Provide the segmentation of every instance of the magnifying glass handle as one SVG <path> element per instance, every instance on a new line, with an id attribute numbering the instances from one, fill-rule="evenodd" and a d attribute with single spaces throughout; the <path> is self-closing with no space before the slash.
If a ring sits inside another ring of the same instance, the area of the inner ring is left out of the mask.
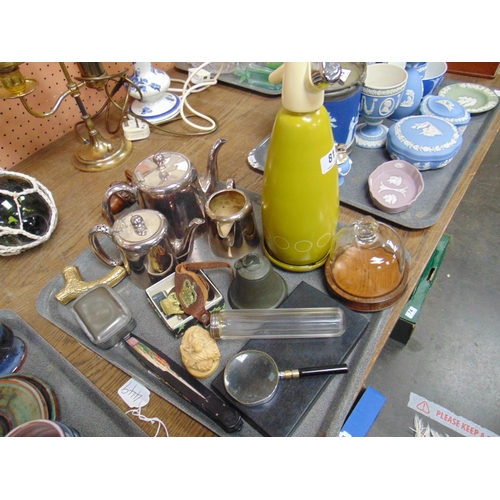
<path id="1" fill-rule="evenodd" d="M 278 376 L 282 379 L 298 378 L 308 376 L 328 375 L 337 374 L 348 373 L 348 368 L 346 363 L 341 364 L 328 366 L 313 367 L 296 369 L 289 370 L 291 369 L 280 371 Z"/>

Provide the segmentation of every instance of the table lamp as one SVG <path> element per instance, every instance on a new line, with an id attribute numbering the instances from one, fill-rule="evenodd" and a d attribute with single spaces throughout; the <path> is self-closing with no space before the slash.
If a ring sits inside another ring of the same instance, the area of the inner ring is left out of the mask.
<path id="1" fill-rule="evenodd" d="M 91 117 L 87 112 L 81 99 L 80 88 L 85 85 L 91 88 L 99 90 L 104 89 L 109 81 L 118 78 L 122 81 L 125 77 L 126 71 L 116 75 L 108 76 L 101 63 L 77 63 L 79 69 L 82 76 L 76 84 L 69 73 L 64 63 L 59 63 L 67 82 L 67 90 L 61 94 L 50 111 L 46 112 L 37 112 L 30 107 L 25 98 L 38 87 L 38 82 L 34 79 L 24 77 L 19 67 L 23 63 L 17 62 L 0 62 L 0 97 L 4 99 L 20 99 L 25 109 L 32 115 L 38 118 L 46 118 L 53 115 L 58 109 L 65 98 L 70 95 L 74 98 L 79 108 L 84 123 L 88 131 L 88 139 L 81 137 L 83 144 L 77 150 L 73 158 L 73 165 L 80 170 L 88 172 L 94 172 L 106 170 L 116 167 L 129 157 L 132 151 L 132 143 L 123 137 L 117 136 L 110 138 L 104 138 L 95 127 Z M 108 100 L 112 99 L 106 88 Z"/>

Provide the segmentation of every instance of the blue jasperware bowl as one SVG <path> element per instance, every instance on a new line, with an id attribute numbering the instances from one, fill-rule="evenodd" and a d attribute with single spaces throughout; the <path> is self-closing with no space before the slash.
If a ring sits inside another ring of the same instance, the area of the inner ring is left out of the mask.
<path id="1" fill-rule="evenodd" d="M 392 159 L 398 159 L 406 161 L 412 164 L 420 170 L 428 170 L 442 168 L 450 162 L 462 146 L 462 136 L 455 125 L 441 118 L 428 115 L 417 115 L 404 118 L 390 127 L 387 137 L 386 147 Z"/>

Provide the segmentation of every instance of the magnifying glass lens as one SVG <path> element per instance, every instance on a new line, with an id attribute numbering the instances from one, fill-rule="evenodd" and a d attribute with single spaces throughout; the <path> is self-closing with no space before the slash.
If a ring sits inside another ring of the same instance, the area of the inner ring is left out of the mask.
<path id="1" fill-rule="evenodd" d="M 229 395 L 242 404 L 249 405 L 254 405 L 263 403 L 269 400 L 273 395 L 276 390 L 279 381 L 278 368 L 273 359 L 265 353 L 257 351 L 244 351 L 233 357 L 227 364 L 224 373 L 224 385 Z"/>

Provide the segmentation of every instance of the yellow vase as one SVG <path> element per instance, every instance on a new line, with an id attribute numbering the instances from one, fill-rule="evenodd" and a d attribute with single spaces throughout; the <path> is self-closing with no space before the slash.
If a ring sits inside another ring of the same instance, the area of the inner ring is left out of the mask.
<path id="1" fill-rule="evenodd" d="M 262 215 L 264 238 L 264 253 L 275 264 L 290 271 L 301 272 L 315 269 L 323 265 L 327 259 L 339 217 L 339 193 L 338 170 L 334 150 L 334 140 L 329 115 L 323 105 L 319 109 L 304 113 L 290 111 L 283 106 L 277 115 L 270 139 L 264 172 L 262 198 Z"/>

